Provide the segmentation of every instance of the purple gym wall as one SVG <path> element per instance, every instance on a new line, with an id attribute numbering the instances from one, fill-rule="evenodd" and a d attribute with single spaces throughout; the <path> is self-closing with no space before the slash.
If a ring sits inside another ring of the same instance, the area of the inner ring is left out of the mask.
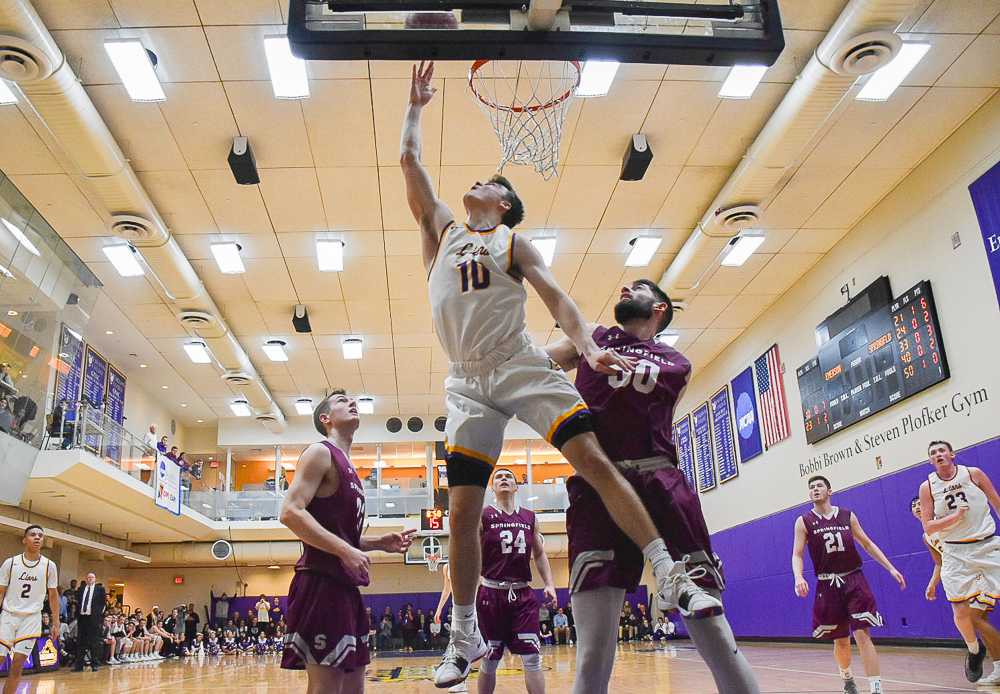
<path id="1" fill-rule="evenodd" d="M 884 569 L 862 552 L 866 576 L 876 597 L 885 625 L 871 632 L 874 638 L 913 639 L 958 639 L 949 606 L 939 585 L 937 601 L 929 602 L 924 598 L 925 588 L 932 572 L 932 560 L 923 544 L 920 524 L 910 513 L 910 502 L 933 468 L 924 461 L 911 467 L 852 488 L 834 491 L 833 503 L 850 509 L 856 513 L 865 531 L 881 548 L 907 580 L 907 588 L 902 592 Z M 726 612 L 737 637 L 804 638 L 811 634 L 811 612 L 815 580 L 810 560 L 806 558 L 806 577 L 810 584 L 810 595 L 803 600 L 794 595 L 791 561 L 794 519 L 810 507 L 805 501 L 801 506 L 783 511 L 719 532 L 713 536 L 714 549 L 723 560 L 728 585 L 725 595 Z M 957 463 L 982 468 L 994 480 L 1000 480 L 1000 439 L 995 439 L 958 451 Z M 806 498 L 806 482 L 802 479 L 802 496 Z M 747 504 L 761 501 L 747 499 Z"/>

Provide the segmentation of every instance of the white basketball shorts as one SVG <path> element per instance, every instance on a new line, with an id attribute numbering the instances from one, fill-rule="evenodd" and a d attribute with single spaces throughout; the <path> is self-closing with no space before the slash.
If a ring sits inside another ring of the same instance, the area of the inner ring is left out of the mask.
<path id="1" fill-rule="evenodd" d="M 36 639 L 41 637 L 41 612 L 23 616 L 4 612 L 0 616 L 0 658 L 6 657 L 9 651 L 27 656 L 31 654 Z"/>
<path id="2" fill-rule="evenodd" d="M 958 544 L 942 543 L 943 549 L 941 579 L 948 601 L 955 603 L 968 602 L 973 609 L 992 610 L 1000 596 L 1000 537 L 993 536 L 979 542 Z"/>

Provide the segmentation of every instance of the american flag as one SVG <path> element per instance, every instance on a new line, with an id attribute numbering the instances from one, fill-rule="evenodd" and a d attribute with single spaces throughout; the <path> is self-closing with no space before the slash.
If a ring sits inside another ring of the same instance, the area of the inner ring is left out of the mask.
<path id="1" fill-rule="evenodd" d="M 768 448 L 790 436 L 790 430 L 787 404 L 780 369 L 780 358 L 778 348 L 776 344 L 754 361 L 754 368 L 765 447 Z"/>

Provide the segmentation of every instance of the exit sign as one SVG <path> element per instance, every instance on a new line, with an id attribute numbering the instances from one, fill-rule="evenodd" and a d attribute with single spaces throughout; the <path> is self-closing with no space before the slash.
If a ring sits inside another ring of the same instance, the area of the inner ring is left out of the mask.
<path id="1" fill-rule="evenodd" d="M 180 575 L 176 575 L 178 576 L 174 576 L 174 581 L 173 581 L 175 585 L 183 585 L 184 583 L 184 577 Z"/>

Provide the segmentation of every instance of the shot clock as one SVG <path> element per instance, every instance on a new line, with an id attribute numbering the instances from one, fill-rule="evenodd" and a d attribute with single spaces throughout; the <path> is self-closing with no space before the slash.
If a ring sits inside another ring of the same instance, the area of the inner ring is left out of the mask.
<path id="1" fill-rule="evenodd" d="M 432 508 L 426 508 L 421 510 L 421 532 L 445 532 L 445 513 L 444 509 L 437 507 Z"/>

